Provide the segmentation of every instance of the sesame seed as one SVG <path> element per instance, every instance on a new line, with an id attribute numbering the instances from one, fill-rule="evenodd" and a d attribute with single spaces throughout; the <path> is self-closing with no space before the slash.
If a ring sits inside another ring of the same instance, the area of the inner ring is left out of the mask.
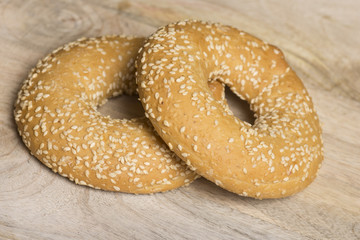
<path id="1" fill-rule="evenodd" d="M 180 133 L 186 132 L 185 131 L 186 127 L 184 126 L 180 128 Z"/>

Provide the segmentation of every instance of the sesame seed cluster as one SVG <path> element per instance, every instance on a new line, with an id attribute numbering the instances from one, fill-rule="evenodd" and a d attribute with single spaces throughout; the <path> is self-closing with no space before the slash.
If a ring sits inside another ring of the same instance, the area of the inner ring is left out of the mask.
<path id="1" fill-rule="evenodd" d="M 98 189 L 142 194 L 165 191 L 186 185 L 199 176 L 188 168 L 185 163 L 173 153 L 156 133 L 148 119 L 144 118 L 128 119 L 114 119 L 100 114 L 97 110 L 97 106 L 105 103 L 108 98 L 123 94 L 136 94 L 135 69 L 135 56 L 145 39 L 120 36 L 105 36 L 100 38 L 80 39 L 57 49 L 40 61 L 30 73 L 19 93 L 14 112 L 18 130 L 26 146 L 35 157 L 52 170 L 80 185 L 85 185 Z M 219 82 L 214 91 L 220 98 L 224 88 Z"/>
<path id="2" fill-rule="evenodd" d="M 192 170 L 223 188 L 238 194 L 255 198 L 277 198 L 289 196 L 302 190 L 314 180 L 323 159 L 323 147 L 320 124 L 311 99 L 302 82 L 286 62 L 282 53 L 278 48 L 233 27 L 200 21 L 190 20 L 170 24 L 161 28 L 147 39 L 141 48 L 137 57 L 136 77 L 140 99 L 145 110 L 145 114 L 163 140 Z M 211 81 L 219 81 L 229 87 L 238 96 L 249 103 L 256 119 L 253 125 L 240 120 L 234 116 L 225 101 L 217 101 L 207 83 Z"/>

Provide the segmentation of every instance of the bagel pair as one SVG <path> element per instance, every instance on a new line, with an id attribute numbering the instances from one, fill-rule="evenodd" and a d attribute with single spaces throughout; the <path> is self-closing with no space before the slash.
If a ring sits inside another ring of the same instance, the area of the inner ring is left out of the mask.
<path id="1" fill-rule="evenodd" d="M 280 50 L 232 27 L 190 20 L 169 25 L 161 28 L 147 39 L 111 36 L 78 40 L 56 50 L 38 63 L 21 88 L 15 106 L 15 118 L 20 135 L 32 154 L 54 171 L 78 184 L 105 190 L 135 193 L 151 193 L 169 190 L 188 184 L 200 175 L 228 190 L 241 195 L 257 198 L 275 198 L 288 196 L 305 188 L 314 178 L 323 158 L 320 126 L 310 98 L 301 81 L 286 63 Z M 123 94 L 134 94 L 137 88 L 147 118 L 129 119 L 112 119 L 97 112 L 96 107 L 106 102 L 108 98 Z M 234 117 L 224 98 L 224 84 L 228 85 L 239 97 L 248 101 L 255 114 L 256 120 L 253 126 Z M 137 86 L 135 82 L 135 59 L 137 66 Z"/>

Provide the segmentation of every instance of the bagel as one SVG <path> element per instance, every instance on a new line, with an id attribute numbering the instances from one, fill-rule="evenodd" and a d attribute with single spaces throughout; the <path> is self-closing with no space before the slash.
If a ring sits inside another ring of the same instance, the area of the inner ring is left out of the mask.
<path id="1" fill-rule="evenodd" d="M 319 121 L 311 99 L 302 82 L 286 62 L 282 53 L 279 49 L 249 34 L 229 26 L 192 20 L 178 22 L 162 27 L 146 40 L 137 57 L 137 74 L 138 92 L 146 113 L 155 129 L 171 149 L 200 175 L 229 191 L 245 196 L 261 199 L 286 197 L 300 191 L 313 181 L 323 159 L 323 146 Z M 217 79 L 227 85 L 238 96 L 249 103 L 256 119 L 253 125 L 236 118 L 226 106 L 215 100 L 206 83 Z"/>
<path id="2" fill-rule="evenodd" d="M 134 63 L 137 52 L 145 39 L 116 36 L 106 36 L 97 38 L 81 39 L 59 48 L 43 59 L 37 65 L 30 73 L 19 92 L 14 111 L 16 124 L 23 141 L 33 155 L 48 167 L 78 184 L 104 190 L 143 194 L 164 191 L 176 188 L 189 183 L 197 177 L 163 142 L 155 133 L 151 125 L 145 117 L 134 119 L 112 119 L 108 116 L 103 116 L 95 108 L 104 103 L 107 99 L 124 93 L 129 94 L 134 94 L 137 88 L 134 77 L 135 68 Z M 218 83 L 212 83 L 213 90 L 221 99 L 223 87 Z"/>

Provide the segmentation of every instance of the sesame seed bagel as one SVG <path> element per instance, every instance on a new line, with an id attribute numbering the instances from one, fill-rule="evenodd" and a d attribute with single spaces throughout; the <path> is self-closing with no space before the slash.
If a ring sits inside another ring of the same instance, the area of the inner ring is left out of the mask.
<path id="1" fill-rule="evenodd" d="M 145 117 L 133 119 L 112 119 L 99 113 L 95 108 L 104 103 L 108 98 L 125 93 L 130 94 L 136 93 L 136 85 L 134 77 L 135 69 L 134 63 L 137 52 L 145 39 L 116 36 L 107 36 L 98 38 L 82 39 L 68 44 L 56 50 L 39 62 L 31 72 L 20 90 L 15 106 L 15 118 L 20 135 L 32 154 L 48 167 L 78 184 L 85 185 L 98 189 L 142 194 L 165 191 L 176 188 L 189 183 L 197 177 L 174 153 L 170 151 Z M 212 87 L 219 100 L 222 96 L 223 86 L 219 83 L 214 83 Z"/>
<path id="2" fill-rule="evenodd" d="M 161 28 L 146 40 L 137 58 L 137 77 L 139 94 L 147 116 L 159 134 L 171 149 L 199 174 L 227 190 L 241 195 L 260 199 L 285 197 L 300 191 L 313 181 L 323 159 L 321 132 L 319 121 L 311 100 L 302 82 L 286 62 L 282 53 L 279 49 L 233 27 L 191 20 L 175 23 Z M 207 85 L 207 81 L 218 80 L 226 84 L 234 93 L 249 103 L 256 119 L 253 125 L 237 119 L 225 105 L 215 100 Z"/>

